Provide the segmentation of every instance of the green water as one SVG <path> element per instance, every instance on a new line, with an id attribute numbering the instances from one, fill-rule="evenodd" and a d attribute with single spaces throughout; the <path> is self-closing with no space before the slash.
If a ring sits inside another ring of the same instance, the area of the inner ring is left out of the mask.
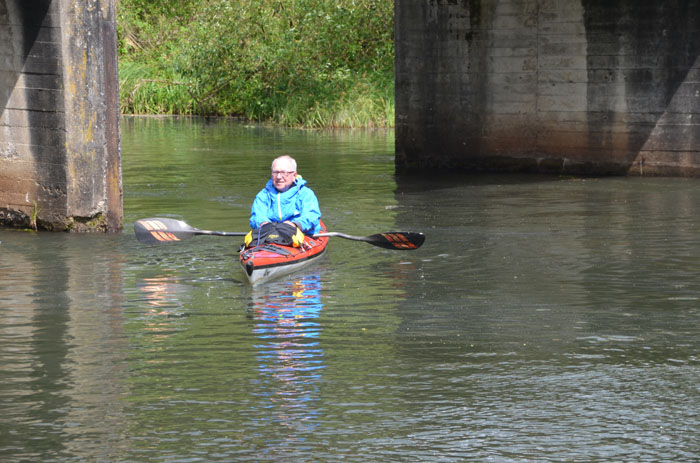
<path id="1" fill-rule="evenodd" d="M 396 178 L 393 174 L 393 131 L 295 131 L 248 126 L 232 122 L 125 118 L 122 122 L 125 231 L 115 236 L 0 232 L 0 462 L 413 461 L 692 461 L 700 458 L 697 426 L 700 410 L 700 285 L 697 274 L 700 252 L 700 182 L 686 179 L 589 179 L 493 175 Z M 152 247 L 136 242 L 131 228 L 135 219 L 153 216 L 175 217 L 203 229 L 245 232 L 251 200 L 267 179 L 272 158 L 290 153 L 319 197 L 328 229 L 361 236 L 396 229 L 423 231 L 428 239 L 418 251 L 396 252 L 334 237 L 321 263 L 259 288 L 250 288 L 236 262 L 239 237 L 198 237 L 180 244 Z"/>

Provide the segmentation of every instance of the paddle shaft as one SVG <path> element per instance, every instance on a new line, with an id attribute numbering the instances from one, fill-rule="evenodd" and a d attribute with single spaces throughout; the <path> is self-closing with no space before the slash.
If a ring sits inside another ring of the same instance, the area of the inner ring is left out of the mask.
<path id="1" fill-rule="evenodd" d="M 203 235 L 224 236 L 244 236 L 248 233 L 246 232 L 233 232 L 215 231 L 203 230 L 199 230 L 195 232 L 192 233 L 195 235 Z"/>

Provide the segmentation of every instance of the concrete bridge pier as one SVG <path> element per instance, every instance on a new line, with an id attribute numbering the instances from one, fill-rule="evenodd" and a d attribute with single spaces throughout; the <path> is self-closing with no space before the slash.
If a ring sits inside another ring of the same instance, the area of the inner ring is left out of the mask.
<path id="1" fill-rule="evenodd" d="M 76 231 L 119 231 L 122 226 L 122 198 L 115 4 L 115 0 L 0 0 L 0 145 L 0 225 Z"/>
<path id="2" fill-rule="evenodd" d="M 700 0 L 433 0 L 429 1 L 395 0 L 396 91 L 396 166 L 398 171 L 448 169 L 535 172 L 598 175 L 700 176 Z"/>

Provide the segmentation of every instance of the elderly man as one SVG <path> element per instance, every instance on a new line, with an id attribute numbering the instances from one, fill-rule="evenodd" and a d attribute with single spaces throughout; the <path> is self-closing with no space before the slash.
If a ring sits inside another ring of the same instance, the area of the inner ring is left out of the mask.
<path id="1" fill-rule="evenodd" d="M 256 195 L 251 209 L 250 226 L 255 230 L 268 223 L 279 224 L 283 223 L 300 230 L 305 234 L 315 234 L 321 231 L 320 221 L 321 215 L 318 201 L 314 192 L 307 186 L 307 182 L 298 174 L 296 161 L 292 157 L 284 155 L 275 159 L 272 164 L 271 178 L 263 189 Z"/>

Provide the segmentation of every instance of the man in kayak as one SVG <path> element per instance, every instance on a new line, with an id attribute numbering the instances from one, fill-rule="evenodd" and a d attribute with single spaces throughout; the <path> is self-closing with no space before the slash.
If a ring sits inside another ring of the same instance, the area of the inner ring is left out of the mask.
<path id="1" fill-rule="evenodd" d="M 258 242 L 262 237 L 262 230 L 273 228 L 281 230 L 286 229 L 296 235 L 298 229 L 301 233 L 312 235 L 321 231 L 320 219 L 321 213 L 316 195 L 301 176 L 297 174 L 297 163 L 292 157 L 284 155 L 275 159 L 272 164 L 271 178 L 266 185 L 256 196 L 251 208 L 250 227 L 258 233 L 253 233 L 253 239 Z M 263 227 L 267 224 L 273 224 L 275 227 Z M 286 224 L 284 228 L 276 224 Z"/>

